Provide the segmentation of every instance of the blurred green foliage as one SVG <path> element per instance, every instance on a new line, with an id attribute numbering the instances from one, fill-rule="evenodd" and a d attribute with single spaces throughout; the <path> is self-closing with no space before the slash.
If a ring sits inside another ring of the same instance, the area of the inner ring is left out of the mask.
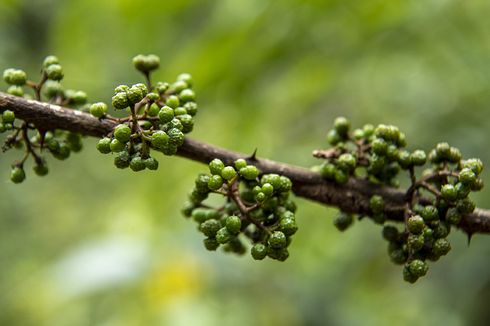
<path id="1" fill-rule="evenodd" d="M 336 115 L 345 115 L 357 125 L 368 123 L 394 123 L 406 132 L 410 148 L 428 149 L 442 139 L 460 148 L 466 157 L 478 156 L 489 165 L 490 95 L 490 2 L 484 0 L 368 1 L 341 0 L 319 1 L 240 0 L 190 1 L 1 0 L 0 5 L 0 68 L 23 67 L 35 80 L 43 58 L 50 53 L 59 56 L 66 72 L 65 87 L 87 90 L 91 100 L 109 101 L 115 85 L 140 81 L 140 77 L 131 66 L 131 58 L 138 53 L 156 53 L 162 58 L 162 68 L 155 77 L 172 81 L 179 72 L 193 73 L 201 108 L 192 137 L 250 154 L 258 146 L 258 155 L 304 166 L 316 164 L 310 150 L 326 146 L 325 134 Z M 450 236 L 455 250 L 431 268 L 428 276 L 413 286 L 402 281 L 400 269 L 389 262 L 379 228 L 366 219 L 342 235 L 331 225 L 334 210 L 300 200 L 298 219 L 300 229 L 291 247 L 291 258 L 286 262 L 255 262 L 250 259 L 205 252 L 192 223 L 182 218 L 179 211 L 196 173 L 206 167 L 177 158 L 162 158 L 160 171 L 138 174 L 114 169 L 110 158 L 95 153 L 93 139 L 86 139 L 86 149 L 65 162 L 51 162 L 51 174 L 43 179 L 30 175 L 22 186 L 8 183 L 8 165 L 19 153 L 1 154 L 0 227 L 0 325 L 444 325 L 484 325 L 490 318 L 487 302 L 490 298 L 490 238 L 477 234 L 468 249 L 465 236 L 456 232 Z M 478 206 L 490 208 L 490 190 L 476 196 Z"/>

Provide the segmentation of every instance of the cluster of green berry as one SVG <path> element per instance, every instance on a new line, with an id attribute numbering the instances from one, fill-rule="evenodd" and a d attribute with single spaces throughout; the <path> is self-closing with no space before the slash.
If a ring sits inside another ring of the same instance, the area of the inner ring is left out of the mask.
<path id="1" fill-rule="evenodd" d="M 242 159 L 236 160 L 233 166 L 226 166 L 220 159 L 214 159 L 209 164 L 210 174 L 199 174 L 195 182 L 195 187 L 189 196 L 189 200 L 183 209 L 183 214 L 187 217 L 192 217 L 199 225 L 199 230 L 205 235 L 204 244 L 208 250 L 215 250 L 222 244 L 225 251 L 243 254 L 247 251 L 242 238 L 248 238 L 252 244 L 250 252 L 254 259 L 261 260 L 267 257 L 281 261 L 286 260 L 289 256 L 288 247 L 291 242 L 291 236 L 295 234 L 298 229 L 295 218 L 296 204 L 289 198 L 292 187 L 291 181 L 286 177 L 275 174 L 267 174 L 261 175 L 258 169 L 253 165 L 248 165 L 246 160 Z M 210 194 L 218 194 L 226 197 L 225 205 L 218 207 L 212 207 L 204 203 Z"/>
<path id="2" fill-rule="evenodd" d="M 374 182 L 394 186 L 399 186 L 398 176 L 401 171 L 408 171 L 410 185 L 406 192 L 406 203 L 404 228 L 401 232 L 395 225 L 385 225 L 386 220 L 384 199 L 379 195 L 373 195 L 369 201 L 369 208 L 365 213 L 376 223 L 383 225 L 383 238 L 389 242 L 389 256 L 394 263 L 404 265 L 403 276 L 405 280 L 412 283 L 428 272 L 427 260 L 435 261 L 448 253 L 451 247 L 447 238 L 452 225 L 457 226 L 465 215 L 471 213 L 476 207 L 469 197 L 470 192 L 481 190 L 484 184 L 480 176 L 484 164 L 478 159 L 463 160 L 461 153 L 458 149 L 446 143 L 440 143 L 427 154 L 422 150 L 408 151 L 404 149 L 406 145 L 405 136 L 397 127 L 380 124 L 376 127 L 368 124 L 361 129 L 350 130 L 350 122 L 342 117 L 335 119 L 334 127 L 328 134 L 327 139 L 333 148 L 313 152 L 316 157 L 325 159 L 324 163 L 316 168 L 322 176 L 339 184 L 345 184 L 351 176 L 364 177 Z M 345 212 L 340 212 L 334 220 L 334 225 L 342 231 L 348 228 L 354 221 L 354 216 Z M 424 166 L 427 162 L 430 166 L 417 175 L 415 168 Z"/>
<path id="3" fill-rule="evenodd" d="M 123 85 L 116 87 L 114 96 L 112 98 L 112 106 L 117 110 L 129 110 L 129 117 L 120 119 L 113 118 L 107 115 L 107 105 L 101 102 L 92 104 L 89 110 L 91 114 L 100 119 L 111 119 L 119 123 L 110 134 L 98 141 L 97 148 L 102 154 L 115 153 L 114 163 L 117 168 L 125 168 L 129 167 L 134 171 L 140 171 L 145 169 L 156 170 L 159 162 L 149 154 L 151 149 L 159 151 L 166 155 L 176 155 L 178 148 L 184 141 L 184 135 L 192 131 L 194 126 L 194 117 L 197 112 L 197 105 L 195 101 L 195 94 L 192 88 L 192 76 L 186 73 L 179 75 L 174 83 L 159 82 L 153 87 L 150 78 L 150 73 L 159 67 L 160 59 L 154 55 L 139 55 L 133 58 L 133 65 L 147 78 L 147 85 L 140 83 L 131 86 Z"/>
<path id="4" fill-rule="evenodd" d="M 35 164 L 33 168 L 34 172 L 41 177 L 49 172 L 45 159 L 40 155 L 45 147 L 56 159 L 63 160 L 69 157 L 71 152 L 79 152 L 82 148 L 82 139 L 81 135 L 60 130 L 42 130 L 24 121 L 15 125 L 15 113 L 7 109 L 2 115 L 2 123 L 0 123 L 0 133 L 11 132 L 6 138 L 3 148 L 3 152 L 12 148 L 25 149 L 25 155 L 21 160 L 13 163 L 10 178 L 12 182 L 19 183 L 25 180 L 24 162 L 32 155 Z M 5 70 L 3 74 L 4 81 L 11 86 L 6 91 L 11 95 L 40 101 L 45 100 L 51 103 L 82 110 L 87 104 L 87 95 L 84 91 L 64 90 L 60 83 L 64 76 L 62 67 L 57 57 L 49 56 L 44 59 L 41 74 L 41 79 L 38 83 L 28 80 L 27 75 L 23 70 L 10 68 Z M 25 93 L 23 87 L 27 87 L 33 89 L 33 95 Z"/>

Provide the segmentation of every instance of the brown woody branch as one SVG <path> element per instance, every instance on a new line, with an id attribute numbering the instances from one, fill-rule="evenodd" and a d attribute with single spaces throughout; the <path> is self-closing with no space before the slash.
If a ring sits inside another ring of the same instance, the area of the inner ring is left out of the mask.
<path id="1" fill-rule="evenodd" d="M 405 200 L 405 192 L 397 189 L 373 183 L 364 179 L 352 178 L 344 185 L 339 185 L 322 178 L 319 173 L 313 172 L 307 169 L 262 158 L 250 157 L 244 154 L 224 149 L 192 139 L 187 138 L 176 155 L 207 164 L 214 158 L 218 158 L 227 164 L 232 164 L 237 158 L 247 158 L 249 162 L 255 164 L 263 173 L 278 173 L 289 177 L 293 183 L 293 191 L 298 196 L 327 205 L 334 206 L 344 211 L 357 214 L 369 214 L 369 199 L 376 194 L 383 197 L 386 204 L 385 213 L 390 220 L 403 221 Z M 43 130 L 61 129 L 79 133 L 90 136 L 100 137 L 110 133 L 117 122 L 105 119 L 99 120 L 89 114 L 51 104 L 16 97 L 0 92 L 0 113 L 7 109 L 14 111 L 17 117 Z M 476 233 L 490 233 L 490 210 L 476 209 L 473 213 L 466 215 L 458 227 L 470 235 Z"/>

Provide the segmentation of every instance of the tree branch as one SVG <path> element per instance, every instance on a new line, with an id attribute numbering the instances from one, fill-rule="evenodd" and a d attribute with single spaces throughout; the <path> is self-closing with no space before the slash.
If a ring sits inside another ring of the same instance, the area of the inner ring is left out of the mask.
<path id="1" fill-rule="evenodd" d="M 293 183 L 293 190 L 296 195 L 319 203 L 337 207 L 346 212 L 358 214 L 369 214 L 369 199 L 376 194 L 382 196 L 385 202 L 385 213 L 389 220 L 403 221 L 405 198 L 405 192 L 397 189 L 373 183 L 364 179 L 352 178 L 344 185 L 339 185 L 322 178 L 319 173 L 313 172 L 307 169 L 266 159 L 251 157 L 241 153 L 231 151 L 191 139 L 186 137 L 184 144 L 179 148 L 177 155 L 189 159 L 207 164 L 214 158 L 218 158 L 230 166 L 237 158 L 244 158 L 255 165 L 264 173 L 277 173 L 289 177 Z M 116 122 L 105 119 L 100 120 L 86 113 L 50 104 L 13 96 L 0 92 L 0 113 L 8 109 L 14 111 L 16 116 L 30 123 L 43 130 L 61 129 L 89 136 L 101 137 L 111 132 Z M 458 227 L 470 235 L 476 233 L 490 233 L 490 210 L 476 209 L 473 213 L 466 215 Z"/>

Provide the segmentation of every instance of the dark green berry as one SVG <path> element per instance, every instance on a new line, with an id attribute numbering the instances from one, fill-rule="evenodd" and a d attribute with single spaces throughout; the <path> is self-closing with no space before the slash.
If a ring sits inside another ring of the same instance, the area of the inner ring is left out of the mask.
<path id="1" fill-rule="evenodd" d="M 424 245 L 425 240 L 423 235 L 419 234 L 420 235 L 411 234 L 408 236 L 407 243 L 409 247 L 412 251 L 413 252 L 419 251 Z"/>
<path id="2" fill-rule="evenodd" d="M 421 216 L 417 215 L 413 216 L 411 216 L 407 221 L 407 227 L 409 232 L 416 235 L 421 234 L 423 230 L 425 225 L 424 220 Z"/>
<path id="3" fill-rule="evenodd" d="M 122 169 L 129 167 L 130 163 L 130 157 L 128 152 L 126 151 L 119 151 L 114 158 L 114 163 L 117 168 Z"/>
<path id="4" fill-rule="evenodd" d="M 397 240 L 399 233 L 398 229 L 395 226 L 391 225 L 384 225 L 382 231 L 382 235 L 384 239 L 391 242 Z"/>
<path id="5" fill-rule="evenodd" d="M 24 181 L 26 176 L 23 168 L 16 166 L 12 168 L 10 176 L 11 181 L 16 184 L 20 183 Z"/>
<path id="6" fill-rule="evenodd" d="M 33 168 L 34 172 L 39 176 L 44 176 L 48 174 L 49 170 L 46 164 L 43 163 L 38 165 L 36 164 Z"/>
<path id="7" fill-rule="evenodd" d="M 432 250 L 435 255 L 440 256 L 446 255 L 451 249 L 451 246 L 448 240 L 444 238 L 439 238 L 441 239 L 438 239 L 434 242 Z"/>
<path id="8" fill-rule="evenodd" d="M 130 169 L 136 172 L 144 170 L 146 167 L 144 160 L 139 156 L 136 156 L 132 158 L 130 162 Z"/>
<path id="9" fill-rule="evenodd" d="M 169 140 L 169 144 L 175 146 L 181 146 L 184 142 L 184 134 L 179 130 L 175 128 L 173 128 L 168 131 Z"/>
<path id="10" fill-rule="evenodd" d="M 334 226 L 340 231 L 345 231 L 351 224 L 352 226 L 353 220 L 354 220 L 352 215 L 344 212 L 339 212 L 333 221 Z"/>
<path id="11" fill-rule="evenodd" d="M 260 243 L 256 243 L 258 244 L 254 244 L 251 249 L 251 254 L 254 260 L 263 260 L 267 255 L 267 248 L 264 244 Z"/>
<path id="12" fill-rule="evenodd" d="M 64 160 L 68 158 L 70 156 L 71 152 L 71 151 L 68 145 L 64 143 L 60 143 L 60 146 L 58 151 L 52 153 L 55 158 L 59 160 Z"/>
<path id="13" fill-rule="evenodd" d="M 334 178 L 336 183 L 341 184 L 339 185 L 345 184 L 348 182 L 349 176 L 346 172 L 337 169 L 335 172 Z"/>
<path id="14" fill-rule="evenodd" d="M 394 264 L 400 265 L 406 263 L 408 256 L 407 258 L 407 253 L 405 252 L 401 249 L 398 249 L 391 251 L 390 254 L 389 253 L 390 259 Z"/>
<path id="15" fill-rule="evenodd" d="M 323 177 L 327 179 L 334 179 L 335 177 L 336 167 L 334 164 L 330 163 L 325 163 L 321 165 L 320 173 L 322 176 Z"/>
<path id="16" fill-rule="evenodd" d="M 453 207 L 451 208 L 449 208 L 446 214 L 446 220 L 448 223 L 456 225 L 459 224 L 462 218 L 462 216 L 458 209 Z"/>
<path id="17" fill-rule="evenodd" d="M 468 198 L 464 198 L 466 199 L 459 200 L 456 204 L 456 206 L 459 212 L 460 212 L 463 214 L 467 214 L 471 213 L 475 210 L 476 206 L 474 202 L 470 199 Z"/>
<path id="18" fill-rule="evenodd" d="M 191 115 L 188 114 L 178 115 L 177 117 L 180 121 L 182 125 L 182 132 L 184 133 L 188 133 L 192 131 L 194 126 L 194 121 Z"/>
<path id="19" fill-rule="evenodd" d="M 207 238 L 203 240 L 204 245 L 206 249 L 210 251 L 214 251 L 218 248 L 220 244 L 218 242 L 215 238 Z"/>
<path id="20" fill-rule="evenodd" d="M 268 243 L 271 248 L 276 249 L 280 249 L 285 248 L 287 244 L 287 240 L 285 235 L 283 232 L 279 231 L 274 231 L 270 236 L 268 240 Z"/>
<path id="21" fill-rule="evenodd" d="M 403 169 L 407 169 L 411 167 L 413 163 L 411 158 L 411 154 L 407 151 L 405 150 L 401 150 L 403 151 L 399 151 L 398 158 L 398 162 L 401 168 Z"/>
<path id="22" fill-rule="evenodd" d="M 443 160 L 448 159 L 451 153 L 451 148 L 448 143 L 444 142 L 442 143 L 438 143 L 436 146 L 436 156 Z"/>
<path id="23" fill-rule="evenodd" d="M 376 138 L 372 141 L 371 145 L 373 153 L 374 153 L 381 156 L 386 154 L 388 147 L 388 145 L 384 139 L 380 138 Z"/>
<path id="24" fill-rule="evenodd" d="M 376 214 L 383 213 L 385 205 L 384 200 L 381 196 L 377 195 L 373 195 L 370 199 L 369 203 L 369 207 L 374 214 Z"/>
<path id="25" fill-rule="evenodd" d="M 226 219 L 225 225 L 230 234 L 231 234 L 235 235 L 239 233 L 241 228 L 241 220 L 238 216 L 232 215 L 230 217 L 229 215 Z"/>
<path id="26" fill-rule="evenodd" d="M 405 266 L 403 270 L 403 279 L 408 282 L 413 284 L 414 283 L 418 280 L 419 277 L 411 273 L 408 266 Z"/>
<path id="27" fill-rule="evenodd" d="M 280 261 L 284 261 L 289 257 L 289 253 L 287 249 L 286 248 L 278 249 L 269 248 L 267 252 L 267 255 L 272 259 Z"/>
<path id="28" fill-rule="evenodd" d="M 428 264 L 421 260 L 415 259 L 409 263 L 408 268 L 411 274 L 417 277 L 420 277 L 425 276 L 428 270 Z"/>
<path id="29" fill-rule="evenodd" d="M 90 106 L 90 113 L 94 116 L 98 118 L 100 118 L 104 116 L 106 114 L 107 110 L 107 106 L 106 104 L 102 102 L 97 102 L 99 103 L 95 103 Z"/>
<path id="30" fill-rule="evenodd" d="M 208 237 L 215 237 L 217 232 L 221 227 L 221 226 L 220 222 L 215 219 L 209 219 L 200 224 L 199 229 L 202 233 Z"/>
<path id="31" fill-rule="evenodd" d="M 298 227 L 294 218 L 284 218 L 283 220 L 282 218 L 279 224 L 279 230 L 283 232 L 286 236 L 290 236 L 296 233 L 298 229 Z"/>
<path id="32" fill-rule="evenodd" d="M 159 163 L 155 158 L 151 157 L 150 157 L 146 159 L 145 158 L 144 163 L 146 168 L 150 170 L 157 170 L 159 165 Z"/>

